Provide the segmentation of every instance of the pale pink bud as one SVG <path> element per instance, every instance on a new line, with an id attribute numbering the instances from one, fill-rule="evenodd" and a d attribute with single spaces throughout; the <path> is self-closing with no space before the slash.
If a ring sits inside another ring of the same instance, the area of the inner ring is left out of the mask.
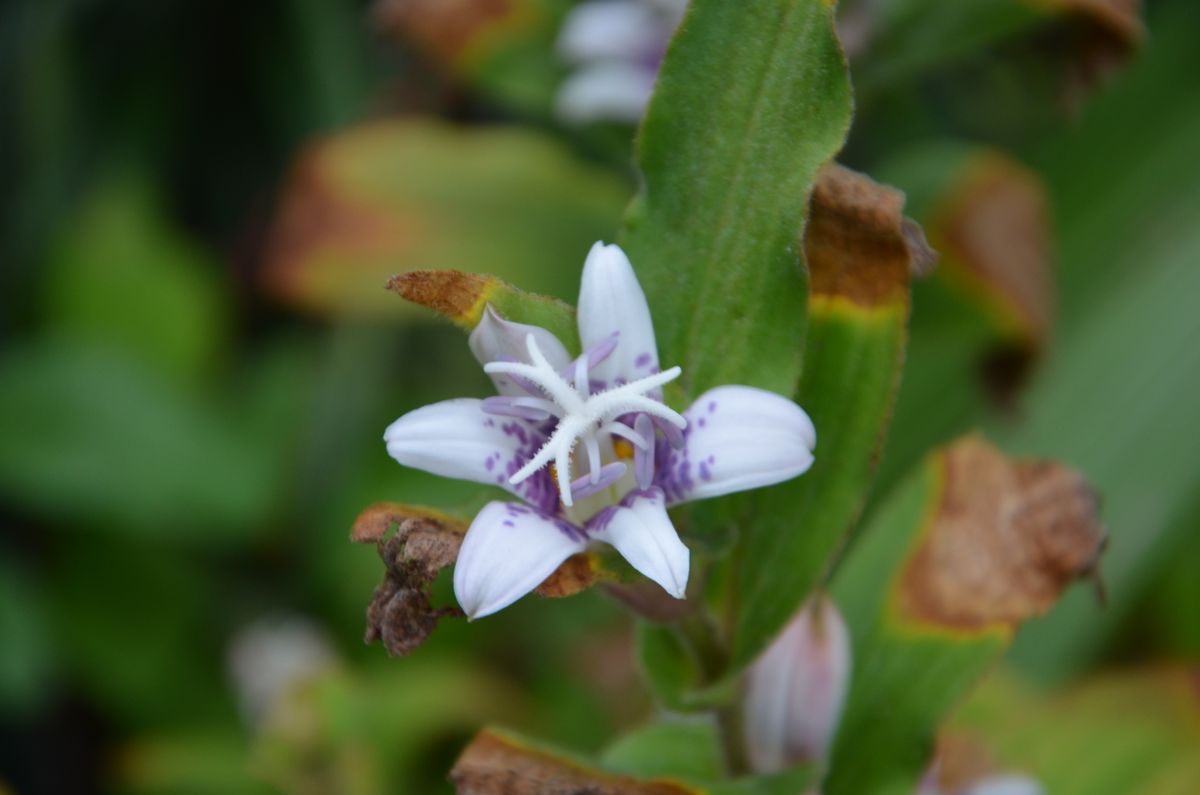
<path id="1" fill-rule="evenodd" d="M 745 703 L 745 730 L 748 756 L 752 767 L 758 772 L 774 772 L 794 764 L 823 761 L 831 745 L 843 707 L 850 677 L 851 663 L 850 641 L 846 626 L 834 603 L 826 596 L 817 596 L 807 602 L 750 669 Z"/>

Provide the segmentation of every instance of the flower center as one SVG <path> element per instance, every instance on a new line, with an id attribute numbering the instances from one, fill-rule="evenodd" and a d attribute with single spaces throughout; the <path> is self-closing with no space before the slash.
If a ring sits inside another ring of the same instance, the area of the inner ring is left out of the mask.
<path id="1" fill-rule="evenodd" d="M 532 420 L 557 418 L 555 429 L 541 449 L 509 479 L 513 485 L 520 483 L 548 464 L 553 463 L 553 471 L 564 505 L 573 506 L 573 498 L 594 494 L 619 480 L 625 472 L 625 464 L 618 462 L 601 465 L 601 439 L 610 444 L 612 435 L 619 436 L 641 450 L 652 449 L 655 440 L 650 418 L 656 418 L 681 430 L 687 426 L 687 420 L 648 393 L 677 378 L 682 371 L 678 366 L 631 382 L 592 393 L 589 378 L 589 368 L 610 355 L 616 346 L 616 337 L 612 337 L 578 358 L 561 373 L 555 370 L 539 349 L 531 333 L 525 338 L 531 364 L 503 361 L 489 362 L 483 369 L 490 374 L 500 373 L 512 376 L 529 391 L 531 386 L 546 397 L 490 398 L 484 409 L 514 413 Z M 574 449 L 579 442 L 583 443 L 588 463 L 588 474 L 573 483 L 571 477 L 571 462 Z M 630 414 L 640 415 L 632 428 L 617 418 Z"/>

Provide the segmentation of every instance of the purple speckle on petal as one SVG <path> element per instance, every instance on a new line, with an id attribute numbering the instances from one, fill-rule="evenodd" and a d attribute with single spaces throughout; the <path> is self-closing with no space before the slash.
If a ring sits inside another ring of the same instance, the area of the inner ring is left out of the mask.
<path id="1" fill-rule="evenodd" d="M 637 356 L 634 363 L 636 367 L 645 367 L 650 364 L 652 358 L 649 353 L 643 353 Z"/>
<path id="2" fill-rule="evenodd" d="M 716 401 L 710 401 L 707 405 L 707 410 L 710 414 L 715 412 L 717 405 Z"/>
<path id="3" fill-rule="evenodd" d="M 493 455 L 488 457 L 485 461 L 485 466 L 486 470 L 490 472 L 494 469 L 496 462 L 497 458 Z"/>
<path id="4" fill-rule="evenodd" d="M 706 461 L 702 461 L 699 466 L 699 475 L 702 481 L 711 481 L 712 475 L 707 462 Z"/>
<path id="5" fill-rule="evenodd" d="M 515 527 L 515 523 L 510 519 L 505 519 L 502 523 L 504 526 L 512 528 Z"/>
<path id="6" fill-rule="evenodd" d="M 698 421 L 698 425 L 702 428 L 706 426 L 706 420 L 704 417 L 700 417 Z"/>

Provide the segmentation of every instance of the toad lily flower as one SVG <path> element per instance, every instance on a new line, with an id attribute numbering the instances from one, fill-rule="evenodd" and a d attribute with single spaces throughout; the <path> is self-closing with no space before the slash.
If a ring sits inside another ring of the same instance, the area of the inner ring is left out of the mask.
<path id="1" fill-rule="evenodd" d="M 818 595 L 806 602 L 781 633 L 750 669 L 744 707 L 748 758 L 755 773 L 772 773 L 798 763 L 823 763 L 833 741 L 844 704 L 851 675 L 851 649 L 848 629 L 834 602 L 826 596 Z"/>
<path id="2" fill-rule="evenodd" d="M 596 243 L 584 264 L 577 318 L 584 352 L 572 360 L 562 343 L 548 330 L 506 320 L 489 306 L 469 339 L 470 348 L 492 379 L 500 395 L 484 399 L 455 399 L 420 408 L 397 419 L 384 433 L 388 453 L 400 463 L 436 474 L 500 486 L 521 498 L 522 502 L 491 502 L 475 517 L 462 542 L 454 575 L 455 596 L 470 619 L 498 611 L 534 589 L 566 559 L 596 541 L 610 543 L 636 569 L 677 598 L 685 597 L 690 555 L 672 525 L 666 509 L 684 502 L 769 485 L 793 478 L 810 468 L 816 437 L 812 423 L 801 407 L 777 394 L 745 386 L 719 386 L 703 394 L 681 415 L 662 402 L 661 387 L 681 375 L 679 366 L 661 371 L 648 304 L 627 257 L 618 246 Z"/>
<path id="3" fill-rule="evenodd" d="M 574 7 L 565 19 L 556 44 L 560 57 L 575 68 L 559 89 L 556 105 L 558 116 L 568 123 L 583 124 L 601 121 L 635 124 L 640 121 L 651 96 L 659 67 L 671 37 L 683 18 L 687 7 L 687 0 L 589 0 Z"/>

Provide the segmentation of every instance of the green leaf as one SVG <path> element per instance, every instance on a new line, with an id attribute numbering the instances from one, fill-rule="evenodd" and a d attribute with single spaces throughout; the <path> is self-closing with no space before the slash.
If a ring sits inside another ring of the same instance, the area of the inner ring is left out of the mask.
<path id="1" fill-rule="evenodd" d="M 605 768 L 617 772 L 643 777 L 672 777 L 685 779 L 716 780 L 723 776 L 722 752 L 716 729 L 711 721 L 702 719 L 690 722 L 661 722 L 651 723 L 620 737 L 605 750 L 600 758 Z"/>
<path id="2" fill-rule="evenodd" d="M 206 541 L 244 541 L 272 504 L 280 473 L 273 467 L 274 450 L 261 445 L 259 434 L 241 434 L 215 409 L 190 390 L 105 347 L 59 341 L 16 348 L 0 359 L 0 438 L 0 493 L 22 506 L 90 528 L 102 527 L 163 537 L 189 536 Z"/>
<path id="3" fill-rule="evenodd" d="M 0 644 L 6 651 L 0 658 L 0 706 L 7 715 L 20 716 L 41 706 L 54 672 L 51 633 L 46 606 L 46 594 L 36 581 L 6 555 L 0 553 Z"/>
<path id="4" fill-rule="evenodd" d="M 170 793 L 187 792 L 196 795 L 268 795 L 272 790 L 255 771 L 247 770 L 245 741 L 236 727 L 201 728 L 194 725 L 183 731 L 151 735 L 128 742 L 121 750 L 114 774 L 122 791 L 139 795 L 166 795 Z"/>
<path id="5" fill-rule="evenodd" d="M 1106 650 L 1123 623 L 1133 620 L 1138 597 L 1157 580 L 1158 567 L 1178 549 L 1179 539 L 1196 533 L 1196 496 L 1200 491 L 1200 447 L 1194 443 L 1196 396 L 1200 391 L 1200 316 L 1192 299 L 1200 292 L 1200 230 L 1194 221 L 1200 211 L 1200 164 L 1192 143 L 1200 136 L 1200 109 L 1175 77 L 1200 69 L 1200 54 L 1187 32 L 1195 10 L 1186 4 L 1164 8 L 1154 45 L 1111 91 L 1093 104 L 1077 129 L 1048 144 L 1037 160 L 1051 188 L 1058 227 L 1063 303 L 1058 338 L 1041 378 L 1032 384 L 1019 426 L 995 422 L 997 435 L 1015 450 L 1050 451 L 1082 468 L 1102 493 L 1114 543 L 1103 570 L 1110 597 L 1110 608 L 1097 616 L 1083 595 L 1071 595 L 1047 620 L 1029 628 L 1016 643 L 1014 658 L 1025 672 L 1050 681 L 1061 680 L 1083 669 Z M 1123 164 L 1098 180 L 1089 166 L 1113 151 L 1119 145 Z"/>
<path id="6" fill-rule="evenodd" d="M 1025 771 L 1056 795 L 1191 795 L 1200 783 L 1200 757 L 1194 752 L 1200 742 L 1199 717 L 1192 672 L 1172 667 L 1145 670 L 1128 670 L 1091 677 L 1062 692 L 1040 693 L 1011 676 L 992 675 L 958 712 L 945 733 L 959 741 L 950 747 L 972 744 L 983 747 L 1002 769 Z"/>
<path id="7" fill-rule="evenodd" d="M 226 308 L 214 277 L 214 263 L 161 217 L 161 201 L 145 178 L 137 173 L 119 173 L 102 180 L 92 188 L 53 252 L 44 296 L 45 318 L 50 333 L 96 345 L 101 343 L 135 356 L 155 371 L 190 382 L 212 370 L 226 335 Z"/>
<path id="8" fill-rule="evenodd" d="M 733 652 L 734 668 L 748 664 L 771 641 L 814 587 L 838 545 L 843 542 L 863 504 L 887 428 L 903 362 L 910 267 L 928 254 L 909 238 L 913 235 L 901 214 L 903 195 L 844 169 L 831 168 L 823 172 L 813 197 L 812 213 L 805 241 L 812 281 L 806 361 L 798 399 L 814 421 L 818 437 L 814 466 L 798 479 L 750 497 L 753 510 L 740 524 L 744 533 L 737 550 Z"/>
<path id="9" fill-rule="evenodd" d="M 805 285 L 798 243 L 810 190 L 820 166 L 839 150 L 851 118 L 851 98 L 845 63 L 834 32 L 832 4 L 818 0 L 741 3 L 695 0 L 669 49 L 638 142 L 638 161 L 644 177 L 644 188 L 629 209 L 621 239 L 648 296 L 663 364 L 683 366 L 681 387 L 692 394 L 723 383 L 744 383 L 791 395 L 799 377 L 805 313 Z"/>
<path id="10" fill-rule="evenodd" d="M 685 712 L 711 708 L 711 700 L 698 691 L 705 684 L 706 674 L 702 665 L 680 635 L 680 629 L 677 625 L 652 623 L 643 621 L 636 626 L 637 657 L 647 685 L 658 703 L 671 710 Z"/>
<path id="11" fill-rule="evenodd" d="M 363 125 L 319 142 L 298 161 L 284 193 L 267 248 L 264 275 L 268 289 L 285 300 L 313 310 L 395 317 L 413 311 L 387 294 L 383 287 L 396 272 L 435 268 L 492 273 L 530 289 L 558 296 L 573 296 L 578 288 L 578 273 L 590 245 L 612 232 L 629 191 L 613 173 L 583 162 L 551 138 L 525 129 L 496 127 L 462 128 L 426 119 L 407 119 Z"/>
<path id="12" fill-rule="evenodd" d="M 867 92 L 913 80 L 918 75 L 939 66 L 987 56 L 1001 43 L 1016 41 L 1035 51 L 1035 35 L 1058 34 L 1062 42 L 1053 54 L 1066 63 L 1099 57 L 1096 47 L 1103 47 L 1103 53 L 1126 57 L 1141 40 L 1143 31 L 1133 4 L 1106 3 L 1100 4 L 1077 0 L 1049 0 L 1033 3 L 1016 0 L 978 0 L 949 6 L 936 0 L 889 0 L 874 7 L 870 45 L 854 75 Z"/>
<path id="13" fill-rule="evenodd" d="M 1093 572 L 1105 539 L 1097 514 L 1096 496 L 1078 474 L 1046 461 L 1012 461 L 976 437 L 968 437 L 936 453 L 882 505 L 834 578 L 832 593 L 851 629 L 854 672 L 824 792 L 834 795 L 913 788 L 932 754 L 933 735 L 946 714 L 1007 648 L 1019 624 L 1048 610 L 1072 578 Z"/>
<path id="14" fill-rule="evenodd" d="M 881 492 L 912 468 L 931 446 L 947 441 L 973 427 L 987 410 L 1020 411 L 1022 390 L 1045 353 L 1053 331 L 1055 297 L 1048 201 L 1045 186 L 1034 173 L 996 149 L 938 140 L 894 157 L 880 172 L 907 192 L 910 211 L 919 219 L 940 256 L 935 272 L 913 285 L 913 309 L 904 379 L 896 403 L 895 418 L 878 479 Z"/>

